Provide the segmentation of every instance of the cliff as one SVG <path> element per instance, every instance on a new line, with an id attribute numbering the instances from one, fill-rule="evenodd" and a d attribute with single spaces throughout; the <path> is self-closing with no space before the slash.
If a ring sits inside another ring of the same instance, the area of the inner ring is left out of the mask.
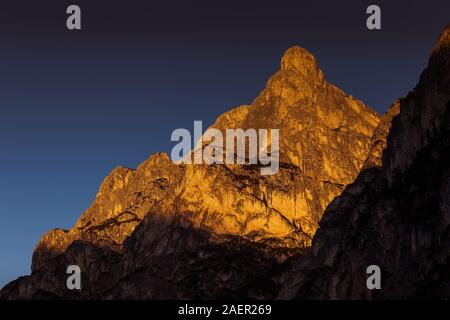
<path id="1" fill-rule="evenodd" d="M 288 258 L 300 254 L 309 247 L 325 208 L 357 176 L 367 157 L 373 134 L 380 120 L 377 114 L 365 105 L 326 81 L 313 55 L 301 47 L 291 47 L 282 57 L 280 70 L 271 77 L 266 86 L 251 105 L 241 106 L 221 115 L 212 127 L 221 130 L 236 128 L 280 129 L 280 171 L 274 176 L 261 176 L 258 165 L 187 165 L 175 164 L 164 154 L 154 154 L 135 170 L 121 167 L 114 169 L 103 182 L 91 206 L 70 230 L 53 229 L 41 238 L 33 255 L 32 274 L 16 281 L 5 287 L 1 295 L 8 298 L 158 298 L 273 297 L 279 285 L 267 275 L 273 272 Z M 66 287 L 66 269 L 69 264 L 79 265 L 83 273 L 83 290 L 70 292 Z M 262 288 L 268 280 L 270 289 Z"/>

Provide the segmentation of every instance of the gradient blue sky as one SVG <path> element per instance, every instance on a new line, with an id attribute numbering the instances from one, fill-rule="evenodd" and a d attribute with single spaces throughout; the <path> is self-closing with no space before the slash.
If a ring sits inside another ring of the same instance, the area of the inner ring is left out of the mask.
<path id="1" fill-rule="evenodd" d="M 315 54 L 328 80 L 383 113 L 394 99 L 407 93 L 416 83 L 435 41 L 443 27 L 450 22 L 450 1 L 338 1 L 244 1 L 167 1 L 159 4 L 153 1 L 78 1 L 18 1 L 0 6 L 0 287 L 19 276 L 29 273 L 33 249 L 42 234 L 54 227 L 70 228 L 83 211 L 90 205 L 103 178 L 117 165 L 135 167 L 152 153 L 171 150 L 170 133 L 180 127 L 192 129 L 194 120 L 203 120 L 205 126 L 211 124 L 216 116 L 234 106 L 251 102 L 278 68 L 281 55 L 290 45 L 299 44 Z M 82 8 L 83 31 L 71 32 L 65 28 L 65 8 L 73 2 Z M 382 7 L 382 30 L 371 32 L 365 28 L 365 8 L 374 2 Z"/>

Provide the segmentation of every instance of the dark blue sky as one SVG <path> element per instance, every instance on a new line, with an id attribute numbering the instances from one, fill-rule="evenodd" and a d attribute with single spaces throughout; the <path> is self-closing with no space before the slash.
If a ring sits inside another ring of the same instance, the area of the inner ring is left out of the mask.
<path id="1" fill-rule="evenodd" d="M 407 93 L 416 83 L 435 41 L 443 27 L 450 22 L 450 8 L 449 1 L 315 1 L 235 1 L 140 1 L 41 1 L 21 1 L 0 5 L 0 287 L 17 276 L 29 273 L 33 248 L 45 231 L 57 227 L 69 228 L 90 204 L 103 178 L 117 165 L 135 167 L 152 153 L 171 150 L 170 133 L 180 127 L 192 129 L 194 120 L 204 120 L 204 126 L 211 124 L 216 116 L 234 106 L 250 103 L 264 86 L 267 80 L 278 68 L 280 58 L 285 49 L 295 44 L 303 46 L 315 54 L 328 80 L 383 113 L 394 99 Z M 72 3 L 81 6 L 83 31 L 71 32 L 65 28 L 65 8 Z M 365 27 L 365 10 L 368 4 L 379 4 L 382 10 L 382 30 L 370 32 Z"/>

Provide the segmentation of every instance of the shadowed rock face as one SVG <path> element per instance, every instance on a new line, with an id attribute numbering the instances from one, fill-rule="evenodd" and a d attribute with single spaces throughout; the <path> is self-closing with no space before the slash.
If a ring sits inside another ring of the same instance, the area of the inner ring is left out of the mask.
<path id="1" fill-rule="evenodd" d="M 355 178 L 367 157 L 373 133 L 379 122 L 379 116 L 363 104 L 325 81 L 313 55 L 303 48 L 293 46 L 283 55 L 280 71 L 273 75 L 264 89 L 251 105 L 239 107 L 221 115 L 212 127 L 222 130 L 229 128 L 280 129 L 280 171 L 274 176 L 261 176 L 259 166 L 225 165 L 176 165 L 164 154 L 154 154 L 136 169 L 116 168 L 103 182 L 93 204 L 80 218 L 71 230 L 53 230 L 46 234 L 39 243 L 33 256 L 32 275 L 13 282 L 2 291 L 1 296 L 11 298 L 143 298 L 274 297 L 279 284 L 277 279 L 279 264 L 309 246 L 326 206 Z M 70 264 L 78 264 L 83 271 L 84 287 L 80 292 L 69 292 L 65 287 L 65 268 Z"/>
<path id="2" fill-rule="evenodd" d="M 29 277 L 20 278 L 4 288 L 2 292 L 3 298 L 16 299 L 30 298 L 37 299 L 200 299 L 240 298 L 249 297 L 255 298 L 274 297 L 279 287 L 275 276 L 281 272 L 277 255 L 288 254 L 287 249 L 274 250 L 268 244 L 252 242 L 236 236 L 218 236 L 212 233 L 197 229 L 181 216 L 171 220 L 165 219 L 156 215 L 147 215 L 134 232 L 124 243 L 122 253 L 84 241 L 75 241 L 61 254 L 49 260 Z M 82 270 L 82 290 L 67 291 L 66 284 L 67 277 L 66 270 L 67 266 L 76 263 Z M 274 274 L 274 279 L 266 276 Z"/>
<path id="3" fill-rule="evenodd" d="M 293 263 L 293 268 L 285 275 L 279 297 L 285 299 L 299 298 L 332 299 L 385 299 L 450 298 L 450 54 L 450 25 L 443 32 L 432 53 L 427 68 L 422 74 L 416 88 L 405 98 L 398 101 L 381 121 L 377 141 L 387 141 L 381 162 L 379 159 L 379 147 L 383 148 L 383 143 L 369 152 L 368 165 L 345 191 L 330 204 L 323 217 L 309 253 Z M 381 268 L 382 290 L 368 290 L 366 286 L 366 268 L 370 265 L 377 265 Z M 390 131 L 381 128 L 393 118 Z"/>

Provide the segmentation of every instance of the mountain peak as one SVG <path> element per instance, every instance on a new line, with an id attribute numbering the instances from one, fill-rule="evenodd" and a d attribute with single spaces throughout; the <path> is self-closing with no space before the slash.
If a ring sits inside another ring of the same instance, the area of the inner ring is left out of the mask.
<path id="1" fill-rule="evenodd" d="M 317 65 L 316 59 L 312 53 L 305 49 L 299 46 L 294 46 L 286 50 L 281 60 L 281 71 L 292 71 L 300 74 L 304 76 L 308 76 L 317 75 L 320 71 Z"/>
<path id="2" fill-rule="evenodd" d="M 435 53 L 444 49 L 449 49 L 450 47 L 450 24 L 445 27 L 437 41 L 433 49 L 433 53 Z"/>

